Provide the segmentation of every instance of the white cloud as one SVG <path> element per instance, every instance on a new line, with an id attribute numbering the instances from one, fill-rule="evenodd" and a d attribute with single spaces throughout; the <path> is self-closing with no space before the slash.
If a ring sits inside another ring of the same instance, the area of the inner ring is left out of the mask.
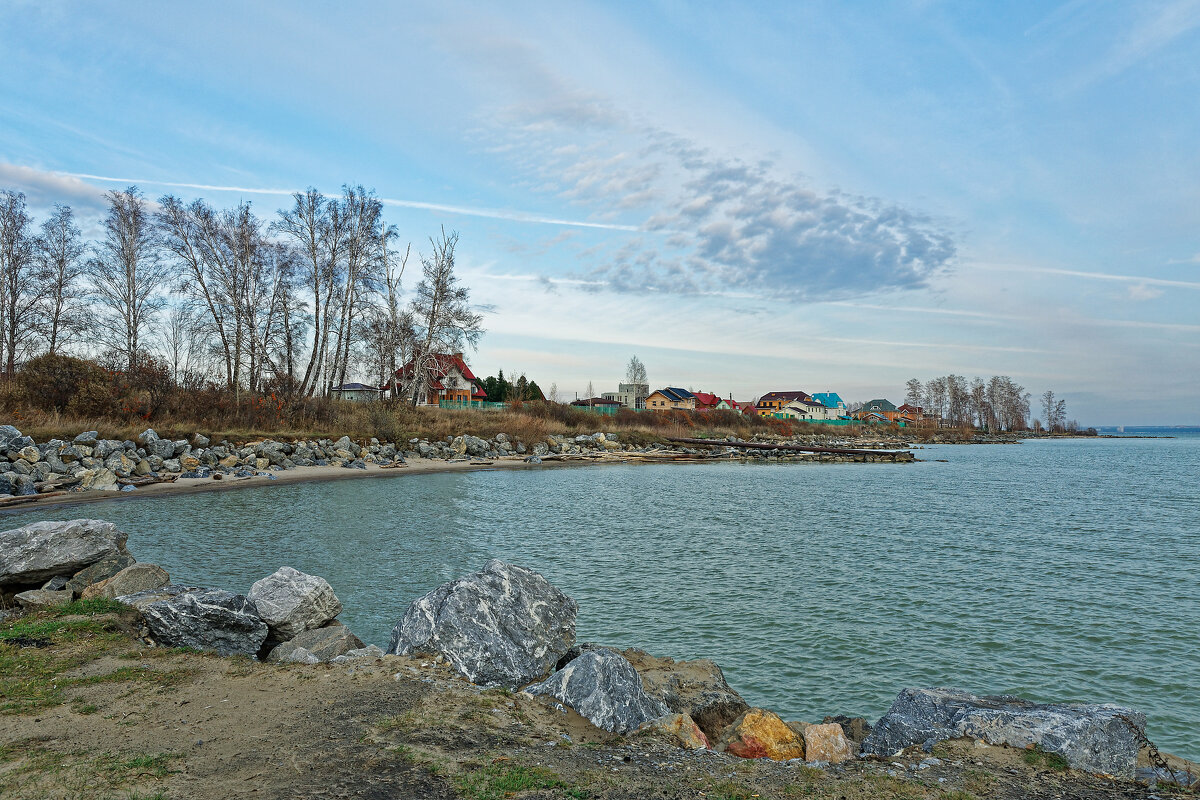
<path id="1" fill-rule="evenodd" d="M 1151 286 L 1144 282 L 1140 282 L 1127 287 L 1127 293 L 1130 299 L 1137 301 L 1146 301 L 1156 299 L 1165 294 L 1163 289 Z"/>
<path id="2" fill-rule="evenodd" d="M 530 174 L 534 186 L 549 187 L 558 197 L 584 207 L 601 219 L 620 219 L 634 209 L 649 216 L 642 228 L 656 235 L 624 240 L 597 252 L 597 264 L 581 274 L 617 291 L 699 295 L 735 292 L 809 300 L 851 297 L 892 289 L 921 287 L 952 261 L 957 249 L 951 234 L 928 217 L 883 200 L 811 188 L 803 178 L 775 166 L 771 160 L 719 154 L 696 141 L 615 113 L 598 118 L 589 112 L 567 113 L 579 93 L 545 80 L 545 90 L 560 89 L 560 96 L 507 107 L 493 118 L 502 121 L 493 135 L 521 142 L 514 165 Z M 549 105 L 556 111 L 541 125 L 538 108 Z"/>
<path id="3" fill-rule="evenodd" d="M 0 162 L 0 187 L 24 192 L 32 206 L 48 207 L 57 203 L 65 203 L 80 209 L 100 210 L 104 205 L 104 190 L 82 180 L 77 176 Z"/>

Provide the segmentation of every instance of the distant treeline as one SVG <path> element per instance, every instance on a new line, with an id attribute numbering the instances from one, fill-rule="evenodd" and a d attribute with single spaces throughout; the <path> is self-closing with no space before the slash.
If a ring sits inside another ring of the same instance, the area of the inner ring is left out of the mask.
<path id="1" fill-rule="evenodd" d="M 1022 386 L 1007 376 L 994 376 L 986 380 L 978 376 L 969 381 L 963 376 L 951 374 L 924 382 L 914 377 L 906 382 L 905 403 L 923 408 L 927 414 L 934 415 L 952 427 L 971 427 L 990 430 L 1026 430 L 1030 428 L 1031 402 L 1032 395 Z M 1077 422 L 1066 420 L 1066 401 L 1056 397 L 1053 391 L 1048 390 L 1040 397 L 1044 418 L 1034 421 L 1032 427 L 1055 431 L 1077 430 Z"/>

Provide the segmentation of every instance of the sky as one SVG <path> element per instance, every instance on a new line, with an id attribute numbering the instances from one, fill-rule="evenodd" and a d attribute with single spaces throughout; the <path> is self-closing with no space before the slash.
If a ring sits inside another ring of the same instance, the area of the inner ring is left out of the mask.
<path id="1" fill-rule="evenodd" d="M 36 216 L 61 201 L 95 221 L 107 190 L 135 183 L 149 196 L 204 197 L 219 206 L 249 201 L 268 218 L 297 190 L 363 184 L 385 198 L 387 218 L 419 252 L 441 228 L 459 231 L 458 272 L 485 316 L 486 335 L 468 359 L 477 375 L 524 373 L 568 399 L 585 390 L 614 391 L 632 354 L 640 356 L 654 386 L 681 386 L 746 400 L 772 390 L 837 391 L 848 401 L 885 397 L 900 402 L 909 377 L 1010 375 L 1036 396 L 1052 388 L 1082 425 L 1200 423 L 1200 0 L 961 3 L 688 2 L 434 3 L 74 3 L 10 0 L 0 5 L 0 187 L 24 191 Z"/>

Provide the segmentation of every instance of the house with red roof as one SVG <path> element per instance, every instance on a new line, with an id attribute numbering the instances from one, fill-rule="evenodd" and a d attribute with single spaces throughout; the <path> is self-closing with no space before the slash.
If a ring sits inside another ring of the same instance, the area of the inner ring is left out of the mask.
<path id="1" fill-rule="evenodd" d="M 921 422 L 932 417 L 924 413 L 923 407 L 906 403 L 898 407 L 899 419 L 911 424 Z"/>
<path id="2" fill-rule="evenodd" d="M 442 403 L 467 404 L 486 400 L 486 393 L 477 383 L 476 377 L 465 363 L 463 353 L 449 354 L 433 353 L 423 359 L 419 368 L 416 360 L 411 360 L 398 370 L 390 383 L 382 388 L 398 392 L 402 390 L 410 391 L 414 380 L 419 380 L 420 385 L 417 396 L 417 405 L 437 406 Z"/>
<path id="3" fill-rule="evenodd" d="M 695 402 L 695 410 L 710 410 L 717 409 L 723 402 L 722 398 L 712 393 L 704 392 L 694 392 Z"/>
<path id="4" fill-rule="evenodd" d="M 737 401 L 732 399 L 728 401 L 732 410 L 736 411 L 745 415 L 757 415 L 758 412 L 754 401 Z"/>
<path id="5" fill-rule="evenodd" d="M 778 412 L 785 406 L 794 401 L 809 401 L 812 397 L 803 391 L 772 391 L 764 395 L 758 400 L 757 409 L 759 414 L 772 414 Z"/>

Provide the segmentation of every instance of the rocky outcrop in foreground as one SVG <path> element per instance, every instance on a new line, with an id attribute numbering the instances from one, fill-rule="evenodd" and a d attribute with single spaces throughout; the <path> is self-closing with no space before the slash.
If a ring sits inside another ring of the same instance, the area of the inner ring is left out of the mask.
<path id="1" fill-rule="evenodd" d="M 0 587 L 39 584 L 60 577 L 73 576 L 84 568 L 110 557 L 126 552 L 127 537 L 111 523 L 94 520 L 81 519 L 65 522 L 37 522 L 0 534 Z M 56 589 L 65 589 L 65 583 Z"/>
<path id="2" fill-rule="evenodd" d="M 253 605 L 245 596 L 222 590 L 187 591 L 170 599 L 147 604 L 142 611 L 152 637 L 161 644 L 177 647 L 191 647 L 224 655 L 240 654 L 253 656 L 258 652 L 267 636 L 268 628 Z"/>
<path id="3" fill-rule="evenodd" d="M 625 734 L 637 729 L 644 724 L 667 714 L 668 709 L 665 704 L 648 696 L 637 672 L 627 659 L 610 649 L 600 648 L 585 652 L 542 682 L 529 687 L 527 691 L 532 694 L 551 696 L 569 706 L 597 727 L 607 731 Z"/>
<path id="4" fill-rule="evenodd" d="M 551 585 L 545 578 L 533 570 L 492 560 L 479 572 L 441 586 L 414 601 L 393 630 L 387 652 L 402 655 L 426 653 L 444 656 L 459 672 L 474 683 L 516 689 L 547 676 L 574 642 L 577 606 L 574 600 Z"/>
<path id="5" fill-rule="evenodd" d="M 1145 714 L 1111 704 L 1040 704 L 1012 696 L 977 696 L 958 689 L 909 689 L 902 692 L 862 745 L 864 753 L 887 757 L 907 747 L 928 742 L 963 737 L 1020 748 L 1034 747 L 1063 756 L 1073 768 L 1089 772 L 1133 778 L 1141 736 L 1145 736 Z"/>
<path id="6" fill-rule="evenodd" d="M 1145 740 L 1145 715 L 1116 705 L 1041 704 L 1014 697 L 977 696 L 957 689 L 905 689 L 873 729 L 862 718 L 828 717 L 820 724 L 786 721 L 768 709 L 750 707 L 728 684 L 718 666 L 706 660 L 676 662 L 633 649 L 622 652 L 590 644 L 574 645 L 577 603 L 534 570 L 492 560 L 481 571 L 444 584 L 412 602 L 393 631 L 388 654 L 427 654 L 478 687 L 500 686 L 577 713 L 597 728 L 624 736 L 636 732 L 663 737 L 684 749 L 714 749 L 736 757 L 827 764 L 868 757 L 891 758 L 908 747 L 930 750 L 937 741 L 960 738 L 1059 755 L 1074 769 L 1124 778 L 1134 777 L 1139 747 Z M 125 548 L 126 536 L 113 525 L 95 520 L 37 523 L 0 533 L 0 606 L 16 601 L 29 611 L 67 604 L 76 596 L 113 597 L 142 613 L 147 641 L 285 663 L 352 665 L 358 660 L 388 658 L 380 648 L 364 644 L 335 619 L 343 607 L 326 580 L 285 566 L 254 584 L 247 594 L 173 584 L 161 567 L 137 563 Z"/>
<path id="7" fill-rule="evenodd" d="M 256 582 L 251 586 L 248 597 L 268 627 L 272 638 L 278 641 L 287 641 L 306 631 L 319 628 L 333 620 L 342 610 L 342 606 L 329 583 L 325 579 L 303 573 L 291 567 L 284 566 L 271 575 Z"/>

